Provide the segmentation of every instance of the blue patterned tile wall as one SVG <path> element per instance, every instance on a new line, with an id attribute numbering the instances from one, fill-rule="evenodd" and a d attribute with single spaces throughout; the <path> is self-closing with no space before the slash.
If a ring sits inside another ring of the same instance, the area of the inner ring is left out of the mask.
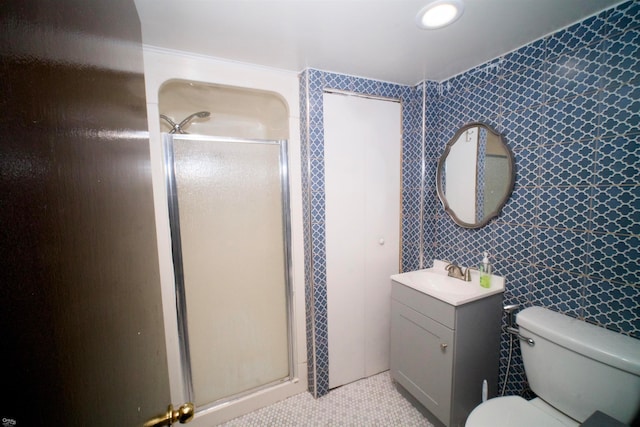
<path id="1" fill-rule="evenodd" d="M 415 88 L 356 77 L 308 69 L 301 73 L 300 79 L 301 129 L 301 152 L 303 169 L 303 212 L 305 220 L 305 292 L 306 308 L 309 392 L 318 397 L 329 392 L 327 309 L 325 234 L 324 161 L 323 94 L 326 89 L 334 89 L 367 95 L 398 99 L 402 101 L 403 135 L 402 147 L 403 153 L 402 176 L 403 192 L 402 269 L 409 270 L 417 268 L 420 253 L 419 248 L 420 182 L 422 147 L 422 97 Z"/>
<path id="2" fill-rule="evenodd" d="M 427 165 L 433 165 L 446 143 L 460 126 L 469 121 L 483 120 L 503 134 L 516 159 L 517 178 L 513 194 L 500 216 L 478 231 L 459 228 L 447 217 L 435 195 L 434 184 L 425 189 L 425 230 L 434 227 L 431 249 L 425 250 L 425 264 L 429 264 L 433 258 L 448 259 L 464 265 L 477 265 L 483 250 L 490 251 L 496 273 L 507 277 L 505 303 L 518 303 L 523 307 L 534 305 L 543 306 L 640 339 L 640 60 L 640 1 L 632 1 L 620 5 L 444 82 L 428 84 L 438 88 L 427 95 L 426 122 Z M 527 386 L 518 347 L 515 343 L 514 356 L 506 383 L 507 394 L 527 394 Z M 500 382 L 504 383 L 509 350 L 509 336 L 502 337 Z"/>
<path id="3" fill-rule="evenodd" d="M 403 104 L 402 223 L 402 270 L 409 271 L 431 263 L 434 258 L 451 260 L 467 266 L 479 264 L 483 250 L 490 251 L 496 273 L 507 277 L 506 303 L 544 306 L 640 339 L 640 123 L 640 1 L 630 1 L 441 83 L 425 81 L 414 88 L 310 69 L 300 74 L 301 130 L 305 227 L 305 270 L 310 392 L 319 397 L 328 392 L 328 352 L 324 223 L 324 182 L 322 92 L 328 88 L 402 99 Z M 515 190 L 500 216 L 480 230 L 460 229 L 445 215 L 435 191 L 436 163 L 445 145 L 459 127 L 470 121 L 485 121 L 503 134 L 515 157 L 517 173 Z M 507 394 L 529 395 L 518 344 L 514 342 L 509 377 L 505 376 L 510 347 L 509 336 L 502 335 L 500 387 L 505 386 Z"/>

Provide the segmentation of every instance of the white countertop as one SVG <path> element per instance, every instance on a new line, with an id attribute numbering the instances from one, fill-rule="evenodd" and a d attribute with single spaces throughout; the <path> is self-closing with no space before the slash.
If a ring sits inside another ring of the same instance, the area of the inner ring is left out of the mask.
<path id="1" fill-rule="evenodd" d="M 448 263 L 440 260 L 434 260 L 434 267 L 426 269 L 402 273 L 391 276 L 391 280 L 409 287 L 454 306 L 458 306 L 493 295 L 504 292 L 505 286 L 504 277 L 495 275 L 491 275 L 491 284 L 489 288 L 484 288 L 479 285 L 479 273 L 476 269 L 471 270 L 471 281 L 469 282 L 460 279 L 449 277 L 445 268 Z"/>

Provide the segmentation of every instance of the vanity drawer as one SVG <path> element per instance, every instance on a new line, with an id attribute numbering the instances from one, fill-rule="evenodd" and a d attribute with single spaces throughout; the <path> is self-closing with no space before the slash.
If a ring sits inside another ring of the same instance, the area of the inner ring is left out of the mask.
<path id="1" fill-rule="evenodd" d="M 455 329 L 455 307 L 451 305 L 395 281 L 392 281 L 392 299 L 393 299 L 415 310 L 424 315 L 453 330 Z"/>

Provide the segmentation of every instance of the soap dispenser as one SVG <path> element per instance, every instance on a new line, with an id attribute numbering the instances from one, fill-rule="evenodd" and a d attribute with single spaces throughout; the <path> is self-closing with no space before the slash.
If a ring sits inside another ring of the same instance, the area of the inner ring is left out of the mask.
<path id="1" fill-rule="evenodd" d="M 484 288 L 489 288 L 491 284 L 491 280 L 492 268 L 491 264 L 489 262 L 488 255 L 487 251 L 483 253 L 484 259 L 483 257 L 482 263 L 479 267 L 480 275 L 480 286 Z"/>

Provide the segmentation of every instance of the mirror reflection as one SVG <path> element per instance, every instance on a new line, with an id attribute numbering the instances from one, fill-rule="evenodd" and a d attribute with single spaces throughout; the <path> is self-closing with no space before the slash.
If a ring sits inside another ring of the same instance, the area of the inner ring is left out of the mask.
<path id="1" fill-rule="evenodd" d="M 515 175 L 513 156 L 500 134 L 484 123 L 475 122 L 466 125 L 458 131 L 448 143 L 438 164 L 437 175 L 437 185 L 438 195 L 446 211 L 457 224 L 469 228 L 480 228 L 500 213 L 513 188 Z"/>

